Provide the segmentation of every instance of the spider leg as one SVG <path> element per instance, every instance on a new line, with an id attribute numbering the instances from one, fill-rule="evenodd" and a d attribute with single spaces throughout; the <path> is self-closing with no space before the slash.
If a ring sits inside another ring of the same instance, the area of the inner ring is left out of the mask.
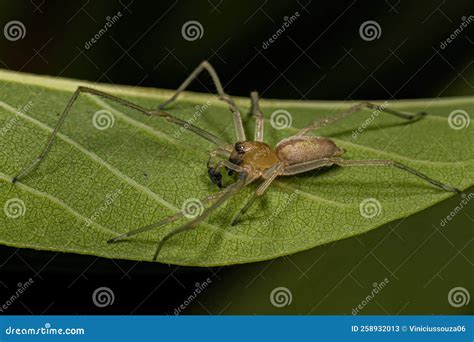
<path id="1" fill-rule="evenodd" d="M 159 221 L 149 225 L 132 230 L 126 233 L 122 234 L 107 241 L 107 243 L 111 244 L 125 239 L 136 235 L 141 233 L 149 231 L 180 219 L 185 215 L 185 211 L 179 211 L 178 213 L 169 216 Z M 211 202 L 215 199 L 224 194 L 227 190 L 222 190 L 200 199 L 200 202 L 205 205 Z"/>
<path id="2" fill-rule="evenodd" d="M 245 214 L 255 201 L 256 199 L 264 194 L 271 184 L 281 172 L 284 169 L 283 164 L 279 163 L 274 166 L 268 169 L 262 176 L 265 180 L 257 189 L 247 201 L 243 207 L 239 211 L 233 219 L 231 223 L 232 226 L 236 225 L 244 214 Z"/>
<path id="3" fill-rule="evenodd" d="M 221 82 L 215 70 L 209 62 L 203 60 L 199 65 L 185 80 L 168 100 L 158 106 L 158 109 L 163 109 L 169 104 L 173 102 L 189 85 L 203 70 L 206 70 L 210 75 L 215 85 L 219 98 L 228 104 L 229 108 L 233 115 L 234 126 L 236 134 L 236 141 L 245 141 L 246 139 L 241 117 L 241 115 L 234 101 L 225 93 Z"/>
<path id="4" fill-rule="evenodd" d="M 229 186 L 217 199 L 208 209 L 204 210 L 202 214 L 183 225 L 173 230 L 164 236 L 159 242 L 152 260 L 155 262 L 165 242 L 174 236 L 192 229 L 196 227 L 212 213 L 233 196 L 248 183 L 247 175 L 243 173 L 240 179 L 236 182 Z"/>
<path id="5" fill-rule="evenodd" d="M 301 136 L 306 134 L 313 130 L 321 128 L 363 110 L 363 109 L 368 108 L 384 112 L 410 121 L 414 121 L 426 115 L 426 112 L 419 112 L 414 114 L 397 111 L 390 109 L 383 105 L 378 105 L 367 102 L 362 102 L 362 103 L 352 106 L 345 110 L 333 116 L 320 119 L 315 121 L 295 134 L 295 136 Z"/>
<path id="6" fill-rule="evenodd" d="M 68 102 L 40 154 L 32 161 L 23 167 L 18 174 L 14 177 L 12 181 L 15 182 L 23 178 L 35 169 L 37 168 L 47 155 L 51 148 L 59 131 L 64 123 L 73 105 L 81 93 L 87 93 L 111 100 L 112 101 L 124 106 L 138 111 L 145 115 L 161 117 L 170 122 L 181 126 L 186 125 L 193 132 L 199 136 L 223 148 L 229 144 L 213 134 L 196 126 L 192 125 L 187 122 L 175 117 L 168 113 L 163 111 L 150 110 L 119 97 L 89 87 L 79 86 L 73 94 Z"/>
<path id="7" fill-rule="evenodd" d="M 239 173 L 245 172 L 245 168 L 242 167 L 227 160 L 221 160 L 217 163 L 216 168 L 216 169 L 220 169 L 224 168 L 228 170 L 228 172 L 231 171 Z"/>
<path id="8" fill-rule="evenodd" d="M 345 160 L 341 158 L 326 158 L 288 166 L 283 169 L 282 175 L 294 175 L 327 166 L 337 165 L 342 167 L 357 166 L 389 166 L 394 167 L 412 174 L 416 176 L 424 181 L 433 185 L 446 191 L 453 192 L 459 194 L 463 193 L 459 189 L 443 183 L 428 176 L 413 168 L 392 160 Z"/>
<path id="9" fill-rule="evenodd" d="M 253 116 L 255 116 L 256 123 L 255 130 L 255 136 L 254 140 L 256 141 L 263 142 L 264 136 L 264 119 L 263 114 L 260 109 L 259 102 L 259 97 L 258 92 L 254 91 L 250 93 L 251 103 L 251 112 Z"/>

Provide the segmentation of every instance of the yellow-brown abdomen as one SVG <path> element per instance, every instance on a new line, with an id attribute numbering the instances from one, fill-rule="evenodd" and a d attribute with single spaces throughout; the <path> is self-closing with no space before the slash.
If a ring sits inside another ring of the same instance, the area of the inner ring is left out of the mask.
<path id="1" fill-rule="evenodd" d="M 343 149 L 338 147 L 334 142 L 329 139 L 315 136 L 300 136 L 298 137 L 291 137 L 283 140 L 278 143 L 275 150 L 278 158 L 287 165 L 291 165 L 310 161 L 318 159 L 340 156 L 344 153 Z"/>

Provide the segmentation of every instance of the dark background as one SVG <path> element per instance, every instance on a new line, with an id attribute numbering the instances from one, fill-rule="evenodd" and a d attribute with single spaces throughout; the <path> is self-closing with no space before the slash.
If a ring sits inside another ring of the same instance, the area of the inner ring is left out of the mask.
<path id="1" fill-rule="evenodd" d="M 474 82 L 473 52 L 474 34 L 473 23 L 443 50 L 439 45 L 460 25 L 463 16 L 472 15 L 472 0 L 458 1 L 239 1 L 49 1 L 33 1 L 0 2 L 0 23 L 2 27 L 11 20 L 19 20 L 26 26 L 26 37 L 14 43 L 0 38 L 0 67 L 7 69 L 108 83 L 174 89 L 204 59 L 210 60 L 218 72 L 228 94 L 246 97 L 255 88 L 266 98 L 326 100 L 393 99 L 472 95 Z M 471 231 L 459 234 L 459 230 L 471 227 L 474 217 L 472 203 L 453 223 L 454 229 L 438 234 L 427 221 L 436 223 L 460 201 L 453 198 L 411 217 L 389 224 L 367 234 L 271 261 L 220 268 L 191 268 L 113 260 L 84 256 L 0 247 L 0 294 L 5 300 L 15 291 L 17 283 L 32 277 L 35 283 L 6 313 L 63 314 L 170 314 L 193 292 L 195 283 L 210 278 L 212 285 L 185 310 L 184 314 L 251 314 L 255 313 L 348 314 L 366 296 L 371 284 L 388 277 L 393 284 L 363 310 L 362 314 L 394 314 L 467 313 L 471 308 L 455 309 L 446 302 L 447 292 L 454 286 L 473 287 Z M 274 308 L 269 302 L 269 292 L 278 285 L 293 288 L 293 304 L 283 309 Z M 115 295 L 114 305 L 98 309 L 91 300 L 92 292 L 100 286 L 110 287 Z M 181 36 L 181 25 L 190 20 L 198 20 L 204 29 L 202 38 L 191 43 Z M 360 24 L 373 19 L 381 26 L 381 37 L 372 41 L 364 41 L 359 34 Z M 119 10 L 123 17 L 88 50 L 85 45 L 105 24 L 107 16 L 114 16 Z M 281 26 L 285 16 L 301 14 L 287 31 L 266 49 L 262 46 Z M 204 74 L 188 89 L 201 92 L 214 91 L 210 77 Z"/>

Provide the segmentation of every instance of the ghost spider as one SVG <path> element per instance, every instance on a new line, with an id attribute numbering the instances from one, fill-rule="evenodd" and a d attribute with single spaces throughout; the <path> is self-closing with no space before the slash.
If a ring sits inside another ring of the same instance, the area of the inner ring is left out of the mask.
<path id="1" fill-rule="evenodd" d="M 333 116 L 314 121 L 294 135 L 282 140 L 273 148 L 263 142 L 264 122 L 263 114 L 259 107 L 259 98 L 257 92 L 251 92 L 251 112 L 256 121 L 254 140 L 247 140 L 243 127 L 240 113 L 235 103 L 225 92 L 215 70 L 208 62 L 204 61 L 195 69 L 170 98 L 156 109 L 148 109 L 123 99 L 95 89 L 81 86 L 75 91 L 67 104 L 54 129 L 38 157 L 28 164 L 13 178 L 13 182 L 20 180 L 37 168 L 48 153 L 73 104 L 81 93 L 89 93 L 112 101 L 140 112 L 145 115 L 160 117 L 172 123 L 182 126 L 186 124 L 190 131 L 215 145 L 215 149 L 211 151 L 207 166 L 211 182 L 222 188 L 222 172 L 237 173 L 238 179 L 226 188 L 202 199 L 203 205 L 211 204 L 201 214 L 166 234 L 158 243 L 153 259 L 155 262 L 164 243 L 173 236 L 195 228 L 213 212 L 241 189 L 257 180 L 263 181 L 233 219 L 230 225 L 235 225 L 258 197 L 262 196 L 278 176 L 290 176 L 330 166 L 348 167 L 353 166 L 390 166 L 407 172 L 443 190 L 461 194 L 459 189 L 440 182 L 410 167 L 392 160 L 348 160 L 341 157 L 345 151 L 328 138 L 307 135 L 311 132 L 338 121 L 366 108 L 381 111 L 409 121 L 415 121 L 427 114 L 423 112 L 413 114 L 397 111 L 366 102 L 355 105 Z M 213 79 L 219 98 L 227 104 L 232 115 L 236 139 L 235 144 L 229 144 L 214 134 L 173 116 L 164 111 L 165 107 L 174 101 L 203 70 L 207 71 Z M 113 243 L 176 221 L 184 216 L 183 211 L 150 225 L 131 231 L 108 240 L 108 243 Z"/>

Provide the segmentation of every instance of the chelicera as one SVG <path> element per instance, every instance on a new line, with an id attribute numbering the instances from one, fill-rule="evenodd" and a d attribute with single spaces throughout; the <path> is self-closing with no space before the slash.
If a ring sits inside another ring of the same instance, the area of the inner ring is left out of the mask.
<path id="1" fill-rule="evenodd" d="M 273 148 L 264 142 L 264 118 L 259 106 L 259 98 L 256 92 L 251 92 L 251 114 L 256 120 L 254 140 L 248 140 L 244 131 L 240 112 L 235 103 L 225 92 L 215 70 L 208 62 L 204 61 L 195 69 L 170 98 L 156 109 L 148 109 L 119 97 L 88 87 L 78 87 L 67 104 L 47 142 L 39 155 L 13 178 L 13 182 L 19 181 L 36 169 L 48 153 L 73 104 L 81 93 L 87 93 L 102 97 L 140 112 L 145 115 L 159 117 L 178 125 L 187 127 L 192 132 L 215 145 L 215 149 L 211 151 L 207 166 L 210 179 L 217 186 L 222 187 L 222 172 L 234 173 L 238 175 L 237 180 L 225 188 L 202 199 L 201 204 L 209 206 L 201 214 L 164 235 L 158 244 L 152 260 L 156 260 L 165 242 L 177 234 L 190 230 L 196 227 L 231 197 L 244 187 L 260 179 L 262 181 L 231 222 L 232 226 L 237 223 L 258 197 L 262 196 L 277 177 L 294 175 L 331 166 L 352 167 L 386 166 L 401 169 L 445 191 L 461 193 L 459 189 L 436 180 L 410 167 L 393 160 L 349 160 L 342 157 L 345 151 L 328 138 L 310 135 L 310 133 L 345 118 L 366 108 L 380 111 L 410 121 L 415 121 L 427 114 L 422 112 L 412 114 L 394 110 L 367 102 L 357 104 L 333 116 L 314 121 L 294 135 L 282 140 Z M 173 116 L 164 110 L 166 106 L 173 102 L 203 70 L 207 70 L 214 81 L 220 100 L 226 102 L 232 115 L 236 141 L 232 144 L 205 130 Z M 113 243 L 176 221 L 184 217 L 183 211 L 152 224 L 133 230 L 110 239 L 107 243 Z"/>

